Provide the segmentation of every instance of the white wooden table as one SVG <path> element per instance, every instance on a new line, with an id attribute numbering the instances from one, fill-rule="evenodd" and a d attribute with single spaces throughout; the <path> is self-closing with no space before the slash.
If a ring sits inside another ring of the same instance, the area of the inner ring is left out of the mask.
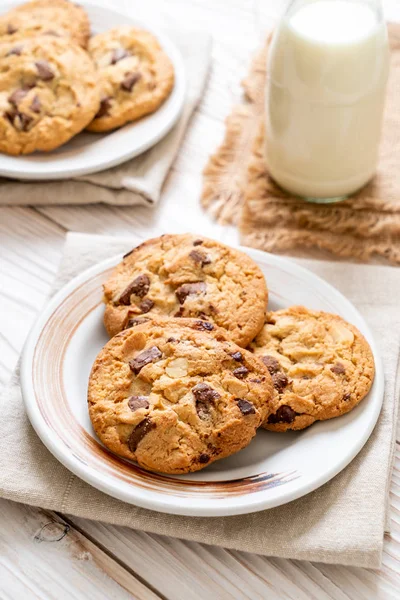
<path id="1" fill-rule="evenodd" d="M 382 570 L 378 571 L 268 558 L 182 541 L 49 512 L 0 500 L 0 598 L 24 600 L 33 598 L 58 599 L 87 598 L 91 600 L 117 598 L 186 600 L 211 599 L 292 599 L 299 600 L 400 598 L 400 457 L 398 453 L 391 489 L 392 534 L 386 538 Z M 224 129 L 224 119 L 240 93 L 239 83 L 245 72 L 251 52 L 259 38 L 258 23 L 268 24 L 280 8 L 281 0 L 168 0 L 147 0 L 144 8 L 137 2 L 119 0 L 124 8 L 158 19 L 207 30 L 214 36 L 213 62 L 207 92 L 193 119 L 179 155 L 166 184 L 161 204 L 153 211 L 142 208 L 114 208 L 99 205 L 93 206 L 22 208 L 0 208 L 0 385 L 5 385 L 14 367 L 28 331 L 47 296 L 61 256 L 66 231 L 81 231 L 116 235 L 134 233 L 145 238 L 157 231 L 195 231 L 227 241 L 235 241 L 236 233 L 233 229 L 216 225 L 200 208 L 198 200 L 201 184 L 201 171 L 209 154 L 221 140 Z M 400 20 L 400 0 L 387 0 L 386 5 L 388 18 Z"/>

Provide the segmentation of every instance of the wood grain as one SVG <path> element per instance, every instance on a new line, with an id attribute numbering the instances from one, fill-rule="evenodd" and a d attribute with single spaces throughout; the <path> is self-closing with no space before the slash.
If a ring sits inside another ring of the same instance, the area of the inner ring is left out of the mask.
<path id="1" fill-rule="evenodd" d="M 132 598 L 151 600 L 162 597 L 172 600 L 225 599 L 286 599 L 349 600 L 400 598 L 400 449 L 397 450 L 390 497 L 392 532 L 385 539 L 383 565 L 380 571 L 268 558 L 187 542 L 67 516 L 56 515 L 6 501 L 0 500 L 0 598 L 75 598 L 79 599 Z M 42 207 L 36 210 L 27 208 L 0 208 L 0 386 L 5 384 L 14 368 L 28 331 L 48 294 L 60 260 L 66 230 L 119 235 L 134 233 L 143 239 L 163 231 L 179 232 L 196 231 L 230 243 L 237 240 L 236 230 L 217 225 L 201 210 L 198 200 L 201 187 L 201 171 L 209 155 L 221 140 L 224 132 L 224 118 L 240 95 L 240 79 L 245 75 L 250 53 L 256 47 L 265 28 L 270 26 L 281 7 L 281 0 L 169 0 L 168 4 L 155 0 L 135 4 L 135 11 L 168 26 L 178 23 L 209 31 L 214 37 L 213 64 L 206 93 L 192 120 L 178 157 L 165 185 L 163 198 L 158 209 L 99 206 Z M 396 0 L 384 2 L 388 18 L 400 20 L 400 6 Z M 130 0 L 111 1 L 107 4 L 119 5 L 129 11 L 133 10 Z"/>
<path id="2" fill-rule="evenodd" d="M 132 572 L 120 566 L 111 555 L 92 543 L 64 521 L 40 510 L 2 500 L 0 514 L 0 597 L 13 599 L 41 598 L 89 598 L 93 600 L 105 600 L 109 598 L 117 598 L 123 600 L 133 597 L 142 600 L 159 600 L 159 596 L 134 576 Z"/>

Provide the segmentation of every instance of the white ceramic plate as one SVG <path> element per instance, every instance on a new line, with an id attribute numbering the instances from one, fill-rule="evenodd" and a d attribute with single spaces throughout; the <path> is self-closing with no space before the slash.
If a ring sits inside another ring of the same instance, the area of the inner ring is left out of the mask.
<path id="1" fill-rule="evenodd" d="M 310 272 L 285 259 L 254 250 L 244 249 L 263 269 L 270 292 L 270 309 L 276 309 L 296 304 L 339 314 L 359 328 L 371 345 L 376 362 L 376 376 L 369 394 L 359 406 L 343 417 L 315 424 L 305 431 L 280 434 L 260 429 L 255 438 L 246 449 L 197 473 L 183 476 L 167 476 L 146 472 L 133 463 L 119 458 L 103 447 L 94 434 L 88 415 L 86 397 L 88 376 L 95 356 L 108 339 L 103 326 L 102 284 L 122 257 L 116 257 L 95 266 L 75 278 L 54 297 L 36 322 L 24 349 L 21 374 L 23 394 L 28 414 L 32 424 L 45 445 L 71 471 L 95 487 L 121 500 L 147 508 L 177 514 L 200 516 L 232 515 L 251 512 L 277 506 L 300 497 L 319 487 L 341 471 L 359 452 L 372 432 L 381 409 L 384 383 L 381 361 L 370 330 L 354 306 L 333 287 Z"/>
<path id="2" fill-rule="evenodd" d="M 0 153 L 0 176 L 29 180 L 51 180 L 83 175 L 103 170 L 112 167 L 140 154 L 155 144 L 166 135 L 176 122 L 183 108 L 186 92 L 186 83 L 185 68 L 181 54 L 172 41 L 165 35 L 158 31 L 149 23 L 140 21 L 128 14 L 119 13 L 111 9 L 84 0 L 83 4 L 89 16 L 93 33 L 99 33 L 118 25 L 129 24 L 149 30 L 155 35 L 173 64 L 175 72 L 175 85 L 170 95 L 157 111 L 135 122 L 126 125 L 115 131 L 105 134 L 82 132 L 61 147 L 49 153 L 34 153 L 30 155 L 12 156 Z M 0 5 L 2 14 L 21 2 L 8 2 Z M 135 15 L 133 6 L 131 13 Z"/>

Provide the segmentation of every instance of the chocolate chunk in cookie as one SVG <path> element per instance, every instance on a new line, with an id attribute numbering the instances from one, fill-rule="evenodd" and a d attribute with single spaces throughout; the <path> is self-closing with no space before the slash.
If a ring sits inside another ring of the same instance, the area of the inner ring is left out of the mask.
<path id="1" fill-rule="evenodd" d="M 16 27 L 11 23 L 10 22 L 7 26 L 6 30 L 8 35 L 11 35 L 17 32 L 18 30 L 18 28 Z"/>
<path id="2" fill-rule="evenodd" d="M 9 102 L 16 107 L 18 106 L 20 102 L 24 99 L 30 90 L 32 88 L 28 87 L 22 87 L 24 88 L 19 88 L 14 91 L 8 98 Z"/>
<path id="3" fill-rule="evenodd" d="M 120 84 L 121 89 L 128 92 L 131 92 L 134 86 L 141 78 L 141 74 L 137 72 L 132 72 L 124 74 L 124 79 L 123 79 Z"/>
<path id="4" fill-rule="evenodd" d="M 250 402 L 246 400 L 239 398 L 234 399 L 236 400 L 238 407 L 243 415 L 246 415 L 252 414 L 256 413 L 254 405 Z"/>
<path id="5" fill-rule="evenodd" d="M 131 396 L 128 400 L 128 405 L 131 411 L 133 412 L 141 408 L 143 408 L 148 409 L 150 405 L 148 397 L 139 395 L 137 396 Z"/>
<path id="6" fill-rule="evenodd" d="M 95 116 L 96 119 L 103 118 L 101 117 L 109 116 L 111 108 L 112 108 L 112 97 L 110 96 L 103 96 L 100 101 L 100 106 Z"/>
<path id="7" fill-rule="evenodd" d="M 240 379 L 245 379 L 249 372 L 247 368 L 244 366 L 240 366 L 233 371 L 233 375 L 237 378 Z"/>
<path id="8" fill-rule="evenodd" d="M 126 49 L 122 48 L 117 48 L 113 50 L 111 57 L 111 64 L 113 65 L 127 57 L 131 55 L 130 54 Z"/>
<path id="9" fill-rule="evenodd" d="M 130 317 L 128 313 L 128 318 L 124 327 L 124 329 L 128 329 L 129 328 L 134 327 L 139 324 L 143 323 L 149 320 L 149 319 L 145 317 L 131 318 Z"/>
<path id="10" fill-rule="evenodd" d="M 288 384 L 288 377 L 282 372 L 277 372 L 272 375 L 272 379 L 274 386 L 278 391 L 278 392 L 282 392 Z"/>
<path id="11" fill-rule="evenodd" d="M 44 60 L 39 60 L 35 62 L 35 64 L 38 74 L 38 78 L 44 81 L 48 81 L 53 80 L 55 76 L 53 71 L 48 61 Z"/>
<path id="12" fill-rule="evenodd" d="M 197 250 L 193 250 L 189 253 L 190 259 L 191 257 L 193 261 L 198 264 L 202 267 L 211 263 L 212 262 L 210 257 L 204 253 Z"/>
<path id="13" fill-rule="evenodd" d="M 261 356 L 261 359 L 263 362 L 267 367 L 271 375 L 277 372 L 281 369 L 280 365 L 277 359 L 271 356 L 265 355 L 267 356 Z"/>
<path id="14" fill-rule="evenodd" d="M 204 383 L 200 383 L 191 389 L 196 401 L 196 410 L 199 418 L 203 419 L 208 418 L 210 410 L 216 400 L 220 398 L 220 394 L 213 389 L 208 385 Z"/>
<path id="15" fill-rule="evenodd" d="M 154 301 L 149 298 L 145 298 L 139 305 L 139 307 L 142 313 L 147 313 L 152 309 L 154 305 Z"/>
<path id="16" fill-rule="evenodd" d="M 40 113 L 42 105 L 38 95 L 35 95 L 30 105 L 30 110 L 33 112 L 38 113 L 36 114 Z"/>
<path id="17" fill-rule="evenodd" d="M 146 296 L 150 288 L 150 279 L 148 275 L 144 274 L 140 274 L 131 282 L 118 298 L 118 304 L 128 305 L 130 304 L 131 296 L 134 295 L 140 298 Z"/>
<path id="18" fill-rule="evenodd" d="M 210 460 L 210 456 L 207 454 L 204 453 L 199 456 L 199 462 L 202 464 L 207 464 Z"/>
<path id="19" fill-rule="evenodd" d="M 195 321 L 193 325 L 194 328 L 200 331 L 212 331 L 215 329 L 214 328 L 213 324 L 207 321 Z"/>
<path id="20" fill-rule="evenodd" d="M 344 367 L 342 363 L 337 362 L 336 364 L 331 367 L 331 371 L 336 374 L 338 375 L 342 375 L 346 372 Z"/>
<path id="21" fill-rule="evenodd" d="M 271 414 L 268 418 L 268 423 L 287 423 L 289 424 L 293 422 L 297 414 L 290 406 L 286 405 L 281 405 L 275 414 Z"/>
<path id="22" fill-rule="evenodd" d="M 136 451 L 139 444 L 143 439 L 150 431 L 156 427 L 156 423 L 152 422 L 150 418 L 145 418 L 135 427 L 129 437 L 128 442 L 128 446 L 132 453 Z"/>
<path id="23" fill-rule="evenodd" d="M 26 114 L 15 109 L 12 110 L 8 111 L 5 114 L 6 117 L 13 126 L 16 129 L 20 131 L 27 132 L 33 120 L 33 118 Z"/>
<path id="24" fill-rule="evenodd" d="M 175 293 L 178 300 L 180 304 L 184 303 L 188 296 L 196 295 L 205 294 L 207 289 L 207 286 L 205 282 L 199 281 L 201 282 L 187 283 L 183 284 L 177 289 Z"/>
<path id="25" fill-rule="evenodd" d="M 129 362 L 129 366 L 132 371 L 136 374 L 138 374 L 144 366 L 157 360 L 161 358 L 162 354 L 158 347 L 154 346 L 144 351 L 137 356 Z"/>
<path id="26" fill-rule="evenodd" d="M 7 52 L 6 56 L 11 56 L 13 55 L 20 56 L 22 52 L 23 46 L 21 45 L 19 45 L 12 48 Z"/>

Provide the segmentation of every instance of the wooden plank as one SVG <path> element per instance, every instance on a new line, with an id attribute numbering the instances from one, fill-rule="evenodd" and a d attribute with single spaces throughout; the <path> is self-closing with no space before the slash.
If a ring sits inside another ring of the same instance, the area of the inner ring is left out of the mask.
<path id="1" fill-rule="evenodd" d="M 133 597 L 138 600 L 159 600 L 159 596 L 137 579 L 132 572 L 125 569 L 108 553 L 103 551 L 61 519 L 56 519 L 49 513 L 1 499 L 0 504 L 0 598 L 13 600 L 29 598 L 48 599 L 73 598 L 79 600 L 106 600 L 112 598 L 127 600 Z"/>
<path id="2" fill-rule="evenodd" d="M 138 573 L 157 590 L 161 590 L 166 597 L 172 600 L 196 600 L 208 598 L 247 600 L 265 597 L 266 587 L 263 582 L 252 576 L 249 571 L 230 559 L 229 553 L 223 549 L 208 547 L 175 539 L 152 535 L 141 532 L 90 521 L 69 517 L 72 523 L 97 543 L 111 549 L 114 555 L 129 568 Z M 230 562 L 235 566 L 230 569 Z"/>
<path id="3" fill-rule="evenodd" d="M 57 269 L 64 241 L 65 230 L 33 209 L 20 207 L 16 208 L 2 207 L 0 211 L 0 235 L 1 241 L 0 284 L 0 386 L 5 384 L 15 366 L 23 344 L 37 313 L 43 305 L 48 294 Z"/>
<path id="4" fill-rule="evenodd" d="M 395 572 L 387 566 L 388 556 L 386 554 L 381 572 L 364 569 L 263 557 L 256 555 L 174 539 L 73 517 L 68 517 L 83 533 L 102 546 L 112 549 L 113 554 L 125 565 L 138 573 L 156 589 L 162 589 L 166 596 L 175 600 L 196 600 L 209 597 L 221 598 L 254 599 L 259 598 L 305 600 L 368 600 L 374 598 L 394 599 L 399 597 L 400 581 L 400 565 Z M 399 555 L 400 540 L 396 540 L 396 551 Z"/>

